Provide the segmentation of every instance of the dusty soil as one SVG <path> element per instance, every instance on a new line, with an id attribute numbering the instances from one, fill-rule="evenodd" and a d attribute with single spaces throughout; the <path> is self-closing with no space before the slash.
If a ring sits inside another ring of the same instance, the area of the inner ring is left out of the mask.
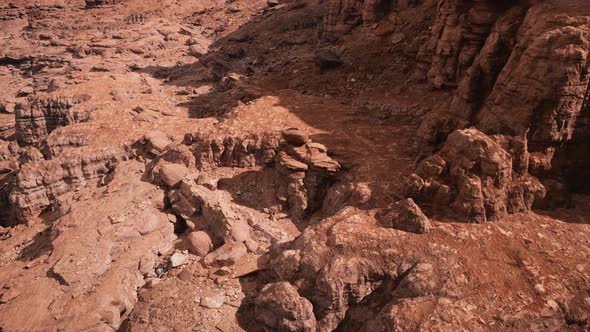
<path id="1" fill-rule="evenodd" d="M 0 331 L 326 331 L 485 330 L 586 331 L 590 330 L 590 197 L 586 189 L 588 108 L 588 62 L 590 6 L 581 1 L 534 1 L 494 6 L 478 1 L 442 1 L 310 1 L 215 0 L 111 1 L 87 9 L 85 1 L 0 1 L 0 196 Z M 479 206 L 479 195 L 469 195 L 453 170 L 429 178 L 420 172 L 427 157 L 441 155 L 447 165 L 462 164 L 469 153 L 445 142 L 448 133 L 470 127 L 482 129 L 487 150 L 476 157 L 482 165 L 457 172 L 479 181 L 483 211 L 479 220 L 464 215 Z M 542 116 L 532 116 L 526 132 L 520 133 L 520 114 L 513 123 L 500 111 L 514 105 L 514 114 L 526 113 L 518 102 L 566 105 L 559 126 Z M 561 48 L 548 55 L 500 55 L 474 41 L 482 35 L 483 41 L 502 40 L 516 51 L 542 48 L 536 38 L 555 42 Z M 427 183 L 441 183 L 458 196 L 451 201 L 407 193 L 408 180 L 416 172 Z M 505 143 L 530 132 L 525 170 L 509 172 L 520 159 Z M 465 28 L 463 50 L 455 52 L 451 18 L 456 13 Z M 400 222 L 392 206 L 410 197 L 418 203 Z M 548 194 L 527 206 L 524 192 L 541 182 Z M 536 33 L 547 12 L 553 13 L 551 35 Z M 545 77 L 562 85 L 544 91 L 538 82 Z M 429 136 L 432 119 L 451 119 Z M 301 144 L 280 132 L 297 127 Z M 521 69 L 532 62 L 542 64 L 541 73 Z M 512 35 L 506 25 L 524 21 Z M 524 196 L 524 204 L 515 204 L 514 191 Z M 433 55 L 428 53 L 432 37 L 438 44 Z M 556 95 L 581 99 L 553 102 Z M 405 222 L 424 227 L 409 230 Z M 499 114 L 496 127 L 489 114 Z M 497 185 L 502 177 L 510 184 Z"/>

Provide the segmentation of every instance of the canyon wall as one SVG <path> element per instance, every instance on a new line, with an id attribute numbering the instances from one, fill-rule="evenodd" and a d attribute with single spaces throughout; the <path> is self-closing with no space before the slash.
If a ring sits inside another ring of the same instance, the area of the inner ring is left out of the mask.
<path id="1" fill-rule="evenodd" d="M 590 81 L 588 52 L 590 48 L 588 27 L 589 22 L 588 9 L 574 1 L 502 1 L 480 0 L 440 0 L 436 8 L 436 16 L 429 39 L 421 46 L 417 56 L 414 78 L 424 80 L 434 88 L 454 91 L 452 99 L 447 106 L 426 115 L 416 135 L 422 160 L 445 146 L 455 145 L 444 141 L 455 130 L 474 127 L 486 137 L 481 140 L 500 144 L 518 173 L 526 177 L 530 174 L 543 183 L 536 191 L 535 204 L 540 207 L 567 206 L 571 204 L 570 192 L 582 190 L 590 180 L 588 169 L 590 162 L 587 152 L 590 142 L 588 94 Z M 330 1 L 330 11 L 326 20 L 326 31 L 336 34 L 346 33 L 358 25 L 388 19 L 389 15 L 410 4 L 405 2 L 343 1 Z M 518 203 L 496 184 L 487 194 L 492 201 L 505 201 L 507 196 L 509 204 L 529 208 L 533 205 Z M 493 220 L 497 214 L 490 212 L 487 218 L 474 218 L 481 220 Z M 455 195 L 462 190 L 450 187 L 450 191 Z M 480 164 L 475 163 L 466 169 L 478 168 Z M 447 174 L 451 170 L 442 168 L 441 172 Z M 467 210 L 478 209 L 469 204 Z M 484 178 L 478 177 L 477 182 L 485 182 Z"/>

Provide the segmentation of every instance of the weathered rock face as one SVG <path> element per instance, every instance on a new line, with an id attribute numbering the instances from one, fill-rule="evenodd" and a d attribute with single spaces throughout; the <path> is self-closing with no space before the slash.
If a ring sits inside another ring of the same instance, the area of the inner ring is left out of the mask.
<path id="1" fill-rule="evenodd" d="M 385 227 L 398 229 L 404 231 L 421 234 L 429 232 L 431 227 L 429 219 L 415 203 L 411 198 L 399 201 L 389 206 L 381 219 L 381 224 Z"/>
<path id="2" fill-rule="evenodd" d="M 587 24 L 587 18 L 554 6 L 540 4 L 527 8 L 524 4 L 505 7 L 499 6 L 490 1 L 443 1 L 439 6 L 439 14 L 432 38 L 422 51 L 423 55 L 432 54 L 427 63 L 429 81 L 437 86 L 458 84 L 458 89 L 449 113 L 454 119 L 456 125 L 470 123 L 490 134 L 502 134 L 521 136 L 528 132 L 529 147 L 537 151 L 571 139 L 578 116 L 581 112 L 588 85 L 587 63 L 588 43 L 588 32 L 581 27 Z M 465 32 L 466 26 L 472 28 L 485 17 L 477 43 L 466 42 L 466 36 L 473 37 L 474 33 Z M 469 49 L 457 49 L 456 45 L 469 45 Z M 477 21 L 475 16 L 483 18 Z"/>
<path id="3" fill-rule="evenodd" d="M 578 10 L 575 4 L 534 1 L 516 3 L 487 1 L 441 1 L 438 8 L 438 15 L 431 40 L 422 48 L 419 59 L 430 83 L 437 87 L 458 87 L 448 110 L 429 114 L 423 122 L 418 132 L 420 139 L 432 146 L 440 144 L 455 129 L 474 126 L 505 148 L 519 164 L 520 174 L 529 173 L 541 179 L 544 184 L 553 181 L 561 182 L 551 188 L 562 188 L 561 192 L 566 194 L 573 189 L 581 190 L 579 183 L 587 183 L 590 175 L 586 170 L 590 160 L 583 151 L 589 146 L 588 119 L 588 89 L 590 81 L 588 58 L 590 33 L 584 28 L 588 23 L 588 16 Z M 521 206 L 530 207 L 529 203 L 524 204 L 509 195 L 508 212 L 521 211 Z M 512 143 L 525 141 L 526 145 L 516 148 Z M 569 199 L 554 197 L 564 202 Z M 512 148 L 518 150 L 515 156 Z"/>
<path id="4" fill-rule="evenodd" d="M 190 219 L 194 216 L 202 216 L 203 222 L 201 223 L 213 236 L 215 243 L 219 244 L 233 241 L 244 242 L 249 239 L 249 227 L 246 222 L 237 211 L 240 210 L 231 203 L 227 193 L 220 191 L 213 191 L 201 185 L 195 185 L 191 180 L 185 180 L 180 185 L 179 190 L 173 190 L 168 193 L 168 197 L 173 210 L 179 215 L 186 219 Z M 243 233 L 241 231 L 242 225 L 245 229 Z"/>
<path id="5" fill-rule="evenodd" d="M 29 273 L 19 275 L 16 268 L 5 269 L 1 272 L 3 287 L 2 297 L 3 307 L 0 318 L 8 329 L 36 331 L 45 329 L 51 324 L 65 330 L 116 330 L 124 319 L 123 314 L 130 311 L 137 301 L 137 290 L 146 283 L 145 278 L 154 276 L 159 253 L 166 253 L 172 250 L 174 240 L 173 225 L 167 220 L 166 215 L 158 210 L 163 199 L 163 193 L 155 186 L 128 175 L 143 170 L 144 164 L 132 161 L 122 163 L 122 172 L 109 184 L 112 195 L 103 195 L 104 188 L 89 188 L 83 194 L 71 192 L 67 198 L 76 201 L 53 226 L 40 233 L 37 239 L 39 243 L 24 251 L 16 262 L 23 260 L 30 262 Z M 27 308 L 29 315 L 21 315 L 23 306 Z"/>
<path id="6" fill-rule="evenodd" d="M 220 167 L 244 167 L 263 166 L 271 162 L 274 158 L 280 143 L 279 134 L 248 135 L 244 136 L 226 136 L 225 138 L 217 136 L 209 136 L 196 133 L 185 135 L 183 144 L 188 146 L 195 158 L 194 162 L 197 169 L 204 170 Z"/>
<path id="7" fill-rule="evenodd" d="M 16 176 L 14 186 L 10 195 L 10 204 L 14 206 L 18 213 L 18 217 L 21 222 L 27 222 L 31 217 L 36 216 L 56 201 L 60 195 L 85 186 L 89 181 L 98 179 L 105 176 L 113 171 L 117 162 L 127 159 L 129 154 L 125 149 L 112 149 L 99 152 L 91 152 L 85 157 L 83 153 L 63 156 L 56 159 L 31 163 L 24 165 Z"/>
<path id="8" fill-rule="evenodd" d="M 32 99 L 26 104 L 18 104 L 15 110 L 16 122 L 16 138 L 20 146 L 36 145 L 51 132 L 58 128 L 72 124 L 89 121 L 93 110 L 86 110 L 78 109 L 74 106 L 80 103 L 87 98 L 60 98 Z"/>
<path id="9" fill-rule="evenodd" d="M 319 209 L 331 180 L 340 167 L 338 163 L 327 155 L 327 148 L 319 143 L 312 142 L 304 134 L 292 132 L 283 134 L 286 143 L 281 144 L 280 135 L 274 134 L 252 135 L 240 137 L 211 138 L 196 134 L 187 134 L 182 144 L 172 144 L 165 149 L 154 163 L 150 173 L 155 182 L 167 183 L 163 172 L 164 168 L 171 168 L 170 163 L 182 164 L 189 168 L 195 168 L 200 171 L 210 170 L 219 167 L 238 167 L 242 168 L 258 166 L 274 166 L 276 173 L 275 177 L 277 198 L 285 210 L 289 211 L 292 218 L 299 219 L 310 213 Z M 180 181 L 181 177 L 177 176 L 175 182 Z M 179 197 L 173 199 L 182 201 Z"/>
<path id="10" fill-rule="evenodd" d="M 436 22 L 432 28 L 432 37 L 422 48 L 418 56 L 419 62 L 423 63 L 426 70 L 428 79 L 436 86 L 455 86 L 465 74 L 484 45 L 492 30 L 495 37 L 505 37 L 506 39 L 493 40 L 494 43 L 510 42 L 510 34 L 515 34 L 519 21 L 519 15 L 523 10 L 518 2 L 501 2 L 489 0 L 443 0 L 438 3 Z M 506 12 L 506 17 L 499 19 Z"/>
<path id="11" fill-rule="evenodd" d="M 14 140 L 15 136 L 15 124 L 14 117 L 15 116 L 11 115 L 0 114 L 0 140 L 9 141 L 10 141 Z"/>
<path id="12" fill-rule="evenodd" d="M 409 183 L 408 194 L 430 208 L 433 213 L 438 213 L 469 222 L 479 223 L 501 219 L 509 213 L 515 213 L 525 211 L 531 208 L 535 200 L 544 197 L 545 190 L 538 180 L 528 174 L 526 142 L 516 142 L 512 139 L 506 141 L 507 149 L 505 149 L 495 140 L 474 128 L 456 131 L 451 134 L 438 153 L 424 160 L 418 165 L 417 174 L 412 176 Z M 520 151 L 514 147 L 520 147 Z"/>
<path id="13" fill-rule="evenodd" d="M 327 148 L 320 144 L 307 140 L 304 142 L 297 140 L 291 140 L 288 134 L 282 133 L 288 143 L 287 147 L 278 153 L 275 163 L 278 181 L 277 197 L 289 211 L 292 217 L 298 219 L 320 208 L 326 193 L 326 191 L 330 184 L 330 180 L 341 167 L 338 163 L 327 155 Z"/>
<path id="14" fill-rule="evenodd" d="M 434 275 L 432 265 L 413 261 L 412 257 L 401 257 L 395 248 L 396 244 L 397 231 L 381 228 L 372 220 L 355 209 L 348 207 L 315 225 L 309 227 L 283 251 L 274 256 L 271 262 L 271 271 L 275 278 L 289 284 L 281 283 L 268 285 L 256 302 L 257 320 L 272 328 L 276 329 L 285 324 L 295 326 L 293 320 L 297 319 L 298 325 L 312 324 L 315 318 L 318 331 L 349 330 L 357 330 L 375 318 L 374 308 L 391 308 L 403 302 L 404 298 L 428 296 L 434 290 L 438 281 Z M 274 308 L 268 308 L 267 293 L 271 292 L 285 295 L 275 297 Z M 314 317 L 310 318 L 307 314 L 305 298 L 312 304 Z M 389 324 L 381 326 L 375 330 L 383 330 L 384 326 L 389 326 L 394 323 L 389 318 Z M 297 292 L 291 290 L 293 284 Z"/>
<path id="15" fill-rule="evenodd" d="M 59 156 L 63 152 L 68 149 L 82 147 L 88 145 L 89 139 L 87 134 L 78 133 L 70 131 L 65 132 L 59 127 L 39 143 L 39 149 L 45 159 L 53 159 Z"/>
<path id="16" fill-rule="evenodd" d="M 12 171 L 3 167 L 2 171 L 3 174 L 0 174 L 0 226 L 2 227 L 13 226 L 16 222 L 15 213 L 15 209 L 10 203 L 9 199 L 9 195 L 12 189 L 13 179 L 15 175 L 13 169 Z"/>

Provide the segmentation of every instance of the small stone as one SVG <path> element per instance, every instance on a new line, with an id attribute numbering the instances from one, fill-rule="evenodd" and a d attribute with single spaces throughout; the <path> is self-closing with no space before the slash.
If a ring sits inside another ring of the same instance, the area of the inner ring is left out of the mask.
<path id="1" fill-rule="evenodd" d="M 155 271 L 156 275 L 156 276 L 160 278 L 161 277 L 165 274 L 166 271 L 165 271 L 164 267 L 160 266 L 158 266 Z"/>
<path id="2" fill-rule="evenodd" d="M 26 86 L 22 88 L 21 88 L 17 94 L 17 97 L 22 97 L 27 96 L 34 93 L 34 88 L 31 86 Z"/>
<path id="3" fill-rule="evenodd" d="M 320 68 L 321 71 L 323 71 L 336 68 L 340 66 L 344 63 L 340 57 L 335 52 L 327 50 L 321 50 L 316 52 L 314 57 L 316 63 Z"/>
<path id="4" fill-rule="evenodd" d="M 541 294 L 545 293 L 545 289 L 542 284 L 536 284 L 534 287 L 535 292 L 539 293 L 537 294 Z"/>
<path id="5" fill-rule="evenodd" d="M 548 300 L 547 302 L 547 306 L 549 306 L 552 310 L 557 311 L 560 309 L 560 308 L 557 302 L 553 300 Z"/>
<path id="6" fill-rule="evenodd" d="M 160 218 L 158 214 L 156 214 L 160 212 L 154 212 L 149 215 L 144 221 L 137 221 L 136 228 L 138 232 L 142 235 L 146 235 L 151 233 L 159 229 L 160 227 Z"/>
<path id="7" fill-rule="evenodd" d="M 430 228 L 431 228 L 429 219 L 414 202 L 410 197 L 409 199 L 402 200 L 395 203 L 390 206 L 387 213 L 384 217 L 381 222 L 384 227 L 395 228 L 403 231 L 421 234 L 429 232 Z"/>
<path id="8" fill-rule="evenodd" d="M 170 261 L 172 267 L 176 267 L 181 266 L 186 264 L 188 260 L 188 256 L 186 254 L 180 253 L 175 253 L 171 256 Z"/>
<path id="9" fill-rule="evenodd" d="M 242 243 L 230 242 L 225 244 L 219 248 L 215 251 L 207 255 L 204 260 L 205 264 L 209 267 L 218 267 L 232 265 L 234 264 L 247 253 L 247 247 Z"/>
<path id="10" fill-rule="evenodd" d="M 242 220 L 236 220 L 230 232 L 231 235 L 233 239 L 237 242 L 245 242 L 249 240 L 250 238 L 250 227 L 247 222 L 248 221 Z"/>
<path id="11" fill-rule="evenodd" d="M 165 133 L 158 131 L 154 131 L 149 133 L 144 136 L 145 141 L 149 142 L 150 152 L 155 155 L 156 155 L 163 151 L 171 142 L 167 135 Z"/>
<path id="12" fill-rule="evenodd" d="M 168 163 L 170 164 L 165 164 L 160 167 L 159 173 L 163 182 L 168 186 L 172 187 L 178 184 L 190 171 L 187 167 L 181 164 L 176 164 Z"/>
<path id="13" fill-rule="evenodd" d="M 394 46 L 395 45 L 403 41 L 405 37 L 406 36 L 402 33 L 396 33 L 391 36 L 391 42 Z"/>
<path id="14" fill-rule="evenodd" d="M 200 303 L 201 306 L 212 309 L 217 309 L 222 307 L 225 301 L 225 295 L 221 294 L 222 293 L 219 293 L 201 298 Z"/>
<path id="15" fill-rule="evenodd" d="M 186 239 L 190 252 L 196 255 L 204 257 L 213 249 L 213 245 L 212 240 L 208 233 L 201 231 L 195 231 L 188 234 Z"/>
<path id="16" fill-rule="evenodd" d="M 12 114 L 15 112 L 15 108 L 16 104 L 14 103 L 8 103 L 4 105 L 3 111 L 7 113 Z"/>
<path id="17" fill-rule="evenodd" d="M 230 268 L 226 267 L 222 267 L 216 271 L 215 272 L 216 275 L 221 276 L 227 276 L 231 275 L 232 272 Z"/>
<path id="18" fill-rule="evenodd" d="M 189 47 L 189 53 L 194 56 L 198 58 L 204 55 L 208 52 L 208 47 L 205 46 L 201 44 L 194 44 Z"/>
<path id="19" fill-rule="evenodd" d="M 184 281 L 190 281 L 192 278 L 192 274 L 188 269 L 184 269 L 179 273 L 178 278 Z"/>
<path id="20" fill-rule="evenodd" d="M 288 128 L 290 129 L 286 129 L 281 132 L 282 136 L 285 140 L 288 143 L 295 146 L 301 146 L 307 142 L 309 138 L 309 136 L 298 129 L 296 128 Z"/>

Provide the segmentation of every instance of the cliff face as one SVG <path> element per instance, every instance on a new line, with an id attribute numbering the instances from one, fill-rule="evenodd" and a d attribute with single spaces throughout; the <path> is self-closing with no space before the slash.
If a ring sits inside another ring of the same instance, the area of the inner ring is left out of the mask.
<path id="1" fill-rule="evenodd" d="M 512 153 L 511 148 L 505 146 L 508 141 L 526 141 L 525 150 L 511 157 L 520 160 L 525 174 L 529 173 L 542 180 L 549 197 L 556 197 L 552 192 L 558 188 L 562 196 L 573 190 L 583 189 L 579 182 L 586 183 L 590 179 L 586 170 L 590 162 L 586 153 L 590 136 L 588 126 L 588 94 L 590 81 L 588 56 L 590 36 L 587 27 L 590 19 L 588 9 L 573 1 L 501 1 L 479 0 L 443 0 L 438 2 L 435 22 L 431 29 L 431 36 L 421 47 L 416 58 L 417 78 L 423 78 L 436 89 L 453 89 L 453 97 L 448 107 L 427 114 L 418 131 L 418 137 L 426 154 L 438 148 L 454 130 L 473 126 Z M 373 22 L 400 8 L 411 4 L 399 2 L 349 1 L 335 1 L 331 2 L 326 31 L 336 33 L 346 32 L 360 24 Z M 562 205 L 570 200 L 566 198 L 560 203 L 542 201 L 541 205 Z M 504 193 L 491 195 L 501 200 Z M 543 200 L 544 194 L 539 197 L 539 202 Z"/>

